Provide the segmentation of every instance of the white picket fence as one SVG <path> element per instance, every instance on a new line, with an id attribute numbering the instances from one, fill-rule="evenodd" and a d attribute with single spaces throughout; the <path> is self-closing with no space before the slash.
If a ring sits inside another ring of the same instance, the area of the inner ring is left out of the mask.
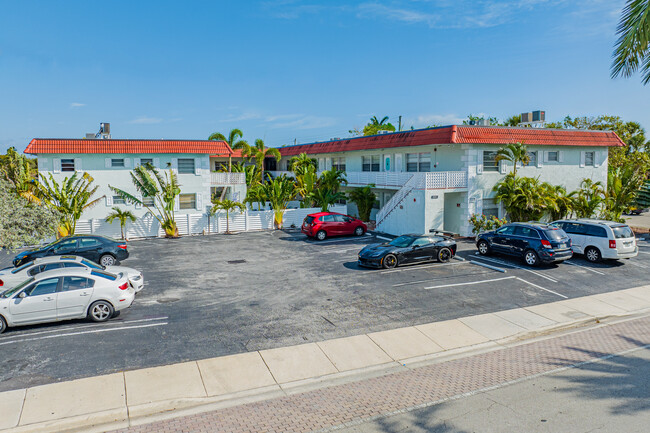
<path id="1" fill-rule="evenodd" d="M 190 235 L 208 233 L 226 233 L 226 212 L 219 212 L 215 215 L 210 217 L 206 214 L 176 214 L 176 222 L 180 235 Z M 230 213 L 229 231 L 238 232 L 266 230 L 274 229 L 274 215 L 272 210 L 258 211 L 249 210 L 242 213 Z M 164 236 L 164 232 L 155 218 L 148 214 L 132 223 L 128 221 L 125 229 L 127 238 L 131 239 Z M 76 227 L 76 234 L 95 234 L 116 238 L 120 237 L 120 226 L 118 220 L 111 224 L 102 219 L 91 219 L 89 220 L 78 220 Z M 312 213 L 320 212 L 320 208 L 308 208 L 304 209 L 289 209 L 285 211 L 283 221 L 284 228 L 290 228 L 292 225 L 299 228 L 306 216 Z M 347 205 L 337 205 L 329 208 L 331 212 L 347 213 Z"/>

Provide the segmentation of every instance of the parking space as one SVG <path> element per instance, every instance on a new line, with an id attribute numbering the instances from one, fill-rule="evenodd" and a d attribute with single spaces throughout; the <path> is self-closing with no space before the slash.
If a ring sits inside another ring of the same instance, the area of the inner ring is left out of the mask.
<path id="1" fill-rule="evenodd" d="M 357 253 L 364 245 L 385 241 L 371 236 L 333 238 L 320 242 L 306 238 L 298 232 L 263 232 L 135 241 L 128 244 L 132 256 L 123 264 L 143 270 L 146 284 L 132 308 L 104 325 L 75 321 L 13 329 L 0 336 L 0 391 L 85 376 L 342 337 L 550 302 L 644 285 L 650 268 L 650 241 L 640 240 L 640 255 L 634 259 L 593 264 L 578 256 L 562 264 L 527 268 L 520 260 L 503 256 L 478 257 L 473 241 L 460 241 L 457 258 L 447 263 L 431 263 L 380 270 L 361 268 L 357 265 Z M 3 256 L 0 261 L 9 261 L 11 256 Z"/>

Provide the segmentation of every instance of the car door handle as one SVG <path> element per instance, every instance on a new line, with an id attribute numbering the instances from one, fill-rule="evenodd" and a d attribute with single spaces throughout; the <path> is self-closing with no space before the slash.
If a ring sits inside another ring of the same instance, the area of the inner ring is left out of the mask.
<path id="1" fill-rule="evenodd" d="M 54 299 L 55 298 L 47 297 L 49 298 L 45 298 L 42 300 L 46 302 L 49 301 L 53 301 Z"/>
<path id="2" fill-rule="evenodd" d="M 86 292 L 84 292 L 79 295 L 81 296 L 89 296 L 90 294 Z"/>

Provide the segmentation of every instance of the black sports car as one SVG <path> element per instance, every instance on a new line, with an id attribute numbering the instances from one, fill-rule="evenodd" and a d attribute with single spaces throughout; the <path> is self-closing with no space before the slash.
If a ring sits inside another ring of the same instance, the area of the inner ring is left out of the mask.
<path id="1" fill-rule="evenodd" d="M 77 255 L 88 259 L 105 266 L 111 266 L 129 257 L 129 253 L 127 249 L 127 244 L 123 241 L 117 241 L 103 236 L 95 235 L 74 235 L 62 238 L 50 244 L 23 252 L 15 256 L 13 263 L 16 267 L 40 257 L 56 255 Z"/>
<path id="2" fill-rule="evenodd" d="M 430 261 L 448 262 L 456 254 L 457 244 L 452 238 L 438 234 L 432 235 L 425 235 L 409 234 L 400 236 L 390 242 L 382 244 L 372 244 L 365 247 L 359 252 L 358 259 L 358 264 L 365 267 L 386 268 L 393 268 L 399 265 Z"/>

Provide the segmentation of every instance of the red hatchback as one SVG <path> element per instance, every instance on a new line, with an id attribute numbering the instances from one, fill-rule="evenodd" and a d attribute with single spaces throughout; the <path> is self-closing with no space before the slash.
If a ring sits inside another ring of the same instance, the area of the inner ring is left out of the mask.
<path id="1" fill-rule="evenodd" d="M 323 240 L 330 236 L 349 235 L 353 234 L 359 236 L 363 235 L 366 231 L 367 227 L 365 223 L 358 219 L 350 216 L 331 212 L 318 212 L 320 213 L 311 214 L 306 217 L 302 225 L 301 232 L 310 237 L 314 237 L 319 240 Z"/>

